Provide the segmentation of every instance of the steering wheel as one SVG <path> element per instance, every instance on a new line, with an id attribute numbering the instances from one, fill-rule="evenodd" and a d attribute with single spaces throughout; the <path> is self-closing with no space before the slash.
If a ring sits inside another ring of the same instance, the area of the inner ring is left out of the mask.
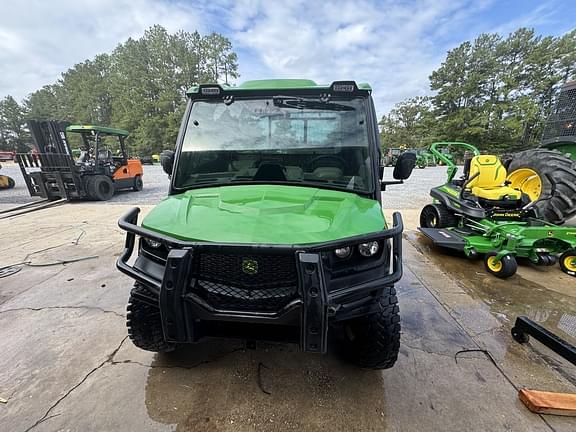
<path id="1" fill-rule="evenodd" d="M 341 157 L 333 155 L 322 155 L 312 159 L 306 163 L 306 168 L 308 168 L 312 171 L 320 166 L 324 166 L 335 167 L 340 168 L 344 173 L 349 165 L 346 160 Z M 319 164 L 319 161 L 324 161 L 322 160 L 329 161 L 333 162 L 327 165 L 325 164 Z"/>

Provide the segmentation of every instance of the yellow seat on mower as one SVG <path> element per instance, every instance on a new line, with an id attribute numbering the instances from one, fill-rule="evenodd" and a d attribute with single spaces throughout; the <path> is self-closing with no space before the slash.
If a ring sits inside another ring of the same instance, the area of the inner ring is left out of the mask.
<path id="1" fill-rule="evenodd" d="M 520 200 L 522 195 L 521 191 L 508 186 L 505 184 L 507 176 L 506 170 L 497 156 L 493 155 L 480 155 L 472 158 L 470 166 L 469 181 L 467 185 L 473 195 L 488 200 Z"/>

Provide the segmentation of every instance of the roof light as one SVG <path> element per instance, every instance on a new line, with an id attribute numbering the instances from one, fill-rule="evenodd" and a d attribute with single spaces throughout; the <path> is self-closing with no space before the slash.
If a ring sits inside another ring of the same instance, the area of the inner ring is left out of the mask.
<path id="1" fill-rule="evenodd" d="M 211 96 L 219 95 L 220 93 L 220 88 L 218 87 L 204 87 L 202 88 L 201 89 L 201 93 L 202 95 Z"/>
<path id="2" fill-rule="evenodd" d="M 355 82 L 353 81 L 337 81 L 333 83 L 332 82 L 331 88 L 333 92 L 345 92 L 350 93 L 356 91 L 357 87 Z"/>

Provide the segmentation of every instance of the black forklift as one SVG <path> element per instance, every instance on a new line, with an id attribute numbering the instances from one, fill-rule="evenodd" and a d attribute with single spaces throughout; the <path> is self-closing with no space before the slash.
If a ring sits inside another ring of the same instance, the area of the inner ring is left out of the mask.
<path id="1" fill-rule="evenodd" d="M 111 199 L 117 190 L 129 190 L 140 191 L 143 187 L 142 177 L 143 173 L 142 165 L 138 159 L 128 159 L 125 142 L 128 132 L 123 130 L 93 125 L 72 125 L 68 122 L 56 121 L 40 121 L 32 120 L 27 123 L 34 141 L 35 149 L 28 153 L 15 155 L 31 197 L 38 196 L 50 201 L 59 199 L 74 200 L 84 199 L 105 201 Z M 74 133 L 80 136 L 80 151 L 78 157 L 74 157 L 67 134 Z"/>

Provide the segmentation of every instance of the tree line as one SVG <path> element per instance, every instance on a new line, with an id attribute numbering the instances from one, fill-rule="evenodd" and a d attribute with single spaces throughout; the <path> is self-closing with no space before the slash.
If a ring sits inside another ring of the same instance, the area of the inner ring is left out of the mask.
<path id="1" fill-rule="evenodd" d="M 400 102 L 380 121 L 382 147 L 423 147 L 435 141 L 444 140 L 469 142 L 483 149 L 498 152 L 510 152 L 538 145 L 543 129 L 543 125 L 552 108 L 560 87 L 564 82 L 576 78 L 576 29 L 559 37 L 536 35 L 533 29 L 521 28 L 505 37 L 495 33 L 484 33 L 471 42 L 467 41 L 448 52 L 444 62 L 428 77 L 432 96 L 416 97 Z"/>
<path id="2" fill-rule="evenodd" d="M 228 38 L 216 33 L 203 36 L 196 31 L 170 34 L 162 26 L 156 25 L 147 30 L 140 39 L 131 38 L 120 44 L 110 54 L 101 54 L 77 64 L 62 74 L 57 81 L 32 93 L 20 104 L 10 95 L 0 101 L 0 150 L 28 151 L 32 142 L 26 127 L 26 119 L 58 119 L 83 124 L 95 124 L 126 129 L 131 133 L 128 142 L 131 153 L 138 155 L 148 155 L 174 146 L 186 102 L 185 91 L 193 85 L 209 82 L 225 82 L 238 77 L 237 57 Z"/>

